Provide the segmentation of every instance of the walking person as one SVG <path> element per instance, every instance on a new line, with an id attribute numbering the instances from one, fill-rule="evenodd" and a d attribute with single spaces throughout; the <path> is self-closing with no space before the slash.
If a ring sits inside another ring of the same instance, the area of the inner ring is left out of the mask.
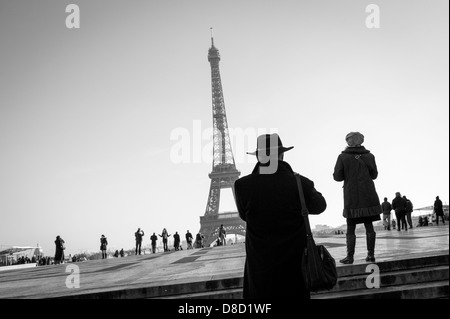
<path id="1" fill-rule="evenodd" d="M 347 256 L 343 259 L 339 261 L 344 264 L 352 264 L 354 261 L 354 256 L 356 240 L 356 236 L 355 232 L 357 224 L 364 224 L 366 232 L 366 245 L 368 253 L 366 261 L 371 262 L 375 262 L 375 258 L 374 254 L 375 250 L 376 232 L 374 231 L 373 222 L 381 220 L 380 216 L 382 210 L 374 182 L 378 175 L 377 167 L 374 155 L 361 144 L 364 142 L 364 136 L 358 132 L 351 132 L 345 136 L 347 146 L 343 152 L 339 155 L 335 165 L 333 176 L 335 181 L 344 181 L 344 204 L 343 215 L 346 219 L 347 227 L 346 241 L 347 249 Z"/>
<path id="2" fill-rule="evenodd" d="M 173 236 L 174 236 L 174 247 L 175 251 L 178 251 L 180 247 L 180 237 L 177 231 Z"/>
<path id="3" fill-rule="evenodd" d="M 387 198 L 388 197 L 384 197 L 384 200 L 381 206 L 383 214 L 383 219 L 384 229 L 386 230 L 390 230 L 391 220 L 391 215 L 392 207 L 390 203 Z"/>
<path id="4" fill-rule="evenodd" d="M 156 253 L 156 242 L 158 239 L 155 233 L 152 233 L 154 234 L 150 237 L 151 241 L 152 251 L 153 254 Z"/>
<path id="5" fill-rule="evenodd" d="M 406 200 L 406 206 L 405 215 L 407 223 L 408 224 L 410 229 L 413 228 L 412 221 L 413 203 L 405 196 L 402 197 Z"/>
<path id="6" fill-rule="evenodd" d="M 257 137 L 257 151 L 247 154 L 256 155 L 257 162 L 252 173 L 235 181 L 234 186 L 236 202 L 240 218 L 246 222 L 246 231 L 245 242 L 246 256 L 244 272 L 243 297 L 247 299 L 265 298 L 304 299 L 310 299 L 310 293 L 305 285 L 301 268 L 301 263 L 303 252 L 306 247 L 306 231 L 303 217 L 301 214 L 302 206 L 300 201 L 297 180 L 291 167 L 284 159 L 284 153 L 294 147 L 284 147 L 278 134 L 268 134 Z M 323 196 L 314 188 L 314 183 L 304 176 L 300 176 L 306 201 L 310 214 L 321 214 L 326 208 L 326 202 Z"/>
<path id="7" fill-rule="evenodd" d="M 442 201 L 439 198 L 439 196 L 436 196 L 436 199 L 433 206 L 434 213 L 436 214 L 436 224 L 439 225 L 439 217 L 441 217 L 442 221 L 442 222 L 445 226 L 445 223 L 444 214 Z"/>
<path id="8" fill-rule="evenodd" d="M 135 233 L 135 238 L 136 244 L 135 255 L 141 255 L 141 250 L 142 242 L 144 234 L 144 231 L 139 228 L 138 228 L 136 232 Z"/>
<path id="9" fill-rule="evenodd" d="M 186 240 L 187 244 L 187 249 L 193 249 L 192 243 L 193 241 L 193 237 L 191 233 L 190 233 L 188 229 L 187 232 L 185 235 Z"/>
<path id="10" fill-rule="evenodd" d="M 406 232 L 407 230 L 406 217 L 406 200 L 402 197 L 400 192 L 396 192 L 396 196 L 392 201 L 392 207 L 395 212 L 396 217 L 397 221 L 397 230 L 401 232 L 401 229 L 405 229 Z"/>
<path id="11" fill-rule="evenodd" d="M 100 240 L 101 246 L 100 244 L 100 249 L 102 253 L 102 259 L 106 259 L 107 257 L 107 248 L 108 242 L 106 237 L 102 234 Z"/>
<path id="12" fill-rule="evenodd" d="M 64 262 L 64 258 L 65 242 L 58 234 L 54 243 L 55 243 L 55 253 L 54 262 L 55 264 L 59 264 Z"/>
<path id="13" fill-rule="evenodd" d="M 168 237 L 172 236 L 167 232 L 166 228 L 163 228 L 162 233 L 162 234 L 158 236 L 162 237 L 163 241 L 163 245 L 164 251 L 165 252 L 169 251 L 168 244 Z"/>

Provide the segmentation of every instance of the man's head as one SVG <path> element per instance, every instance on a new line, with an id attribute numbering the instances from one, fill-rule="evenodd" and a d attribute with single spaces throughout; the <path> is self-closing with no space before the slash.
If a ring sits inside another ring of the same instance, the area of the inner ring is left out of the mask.
<path id="1" fill-rule="evenodd" d="M 262 165 L 261 172 L 263 174 L 270 174 L 275 173 L 278 167 L 278 160 L 284 160 L 284 152 L 291 150 L 294 146 L 288 147 L 284 147 L 278 134 L 274 133 L 275 134 L 268 134 L 260 135 L 257 139 L 257 147 L 256 151 L 252 152 L 247 152 L 247 154 L 256 155 L 258 162 Z"/>

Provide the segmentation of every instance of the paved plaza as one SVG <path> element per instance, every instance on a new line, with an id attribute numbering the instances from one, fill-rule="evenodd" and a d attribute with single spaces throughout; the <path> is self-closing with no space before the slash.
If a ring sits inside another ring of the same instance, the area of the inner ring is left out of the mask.
<path id="1" fill-rule="evenodd" d="M 178 294 L 185 295 L 205 287 L 209 290 L 220 289 L 235 285 L 238 280 L 242 281 L 245 258 L 245 244 L 238 244 L 217 247 L 165 252 L 154 254 L 72 263 L 0 271 L 0 298 L 64 298 L 71 297 L 94 298 L 156 298 Z M 448 254 L 449 248 L 449 225 L 445 225 L 415 228 L 400 232 L 395 230 L 378 232 L 375 252 L 376 262 L 405 259 L 415 256 L 424 256 Z M 316 242 L 325 245 L 336 260 L 339 267 L 350 267 L 364 263 L 367 252 L 366 247 L 365 234 L 357 234 L 355 262 L 352 266 L 338 264 L 338 260 L 346 255 L 345 235 L 334 235 L 327 237 L 316 237 Z"/>

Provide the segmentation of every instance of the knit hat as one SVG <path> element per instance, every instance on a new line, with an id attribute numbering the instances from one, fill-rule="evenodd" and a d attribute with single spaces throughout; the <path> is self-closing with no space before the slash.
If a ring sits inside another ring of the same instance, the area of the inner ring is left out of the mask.
<path id="1" fill-rule="evenodd" d="M 364 141 L 364 135 L 358 132 L 351 132 L 347 134 L 345 138 L 349 147 L 356 147 L 361 145 Z"/>

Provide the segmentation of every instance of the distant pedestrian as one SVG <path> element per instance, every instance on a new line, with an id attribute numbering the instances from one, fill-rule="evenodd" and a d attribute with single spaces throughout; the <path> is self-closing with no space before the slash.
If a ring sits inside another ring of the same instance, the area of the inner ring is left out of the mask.
<path id="1" fill-rule="evenodd" d="M 120 251 L 116 250 L 113 256 L 116 258 L 120 257 L 119 256 L 119 252 Z"/>
<path id="2" fill-rule="evenodd" d="M 138 255 L 138 254 L 141 255 L 141 250 L 142 242 L 144 234 L 144 231 L 139 228 L 138 229 L 135 233 L 135 237 L 136 245 L 135 254 Z"/>
<path id="3" fill-rule="evenodd" d="M 56 237 L 55 244 L 55 256 L 54 260 L 55 264 L 59 264 L 64 262 L 64 258 L 65 242 L 59 235 Z"/>
<path id="4" fill-rule="evenodd" d="M 406 220 L 409 226 L 409 228 L 413 228 L 412 221 L 413 204 L 412 204 L 411 200 L 410 200 L 405 196 L 402 197 L 406 200 L 406 212 L 405 210 L 406 216 Z"/>
<path id="5" fill-rule="evenodd" d="M 341 153 L 337 159 L 333 175 L 335 181 L 344 181 L 343 187 L 344 191 L 344 204 L 343 215 L 346 219 L 347 225 L 347 233 L 346 237 L 347 251 L 347 256 L 343 259 L 339 261 L 344 264 L 352 264 L 354 260 L 354 256 L 356 240 L 355 230 L 357 224 L 364 224 L 366 232 L 366 245 L 368 253 L 366 259 L 369 262 L 375 262 L 374 252 L 375 248 L 376 232 L 374 231 L 373 222 L 381 220 L 380 215 L 382 211 L 378 195 L 373 181 L 377 178 L 378 174 L 377 167 L 374 155 L 361 144 L 364 142 L 364 136 L 358 132 L 350 132 L 346 136 L 347 147 Z"/>
<path id="6" fill-rule="evenodd" d="M 224 227 L 222 223 L 219 229 L 219 237 L 221 244 L 222 245 L 226 245 L 226 229 L 225 231 Z"/>
<path id="7" fill-rule="evenodd" d="M 203 248 L 203 240 L 204 236 L 200 233 L 197 233 L 195 243 L 195 248 Z"/>
<path id="8" fill-rule="evenodd" d="M 100 244 L 100 249 L 102 252 L 102 259 L 106 259 L 107 257 L 107 248 L 108 242 L 106 236 L 102 234 L 100 239 L 101 245 Z"/>
<path id="9" fill-rule="evenodd" d="M 396 227 L 396 223 L 395 219 L 392 219 L 392 229 L 394 229 L 395 231 Z"/>
<path id="10" fill-rule="evenodd" d="M 173 236 L 174 236 L 174 247 L 175 251 L 178 251 L 180 246 L 180 237 L 177 231 Z"/>
<path id="11" fill-rule="evenodd" d="M 392 207 L 395 212 L 396 217 L 397 221 L 397 230 L 401 232 L 401 229 L 405 229 L 406 232 L 407 230 L 406 217 L 406 200 L 402 197 L 400 192 L 396 192 L 396 196 L 392 201 Z"/>
<path id="12" fill-rule="evenodd" d="M 163 228 L 162 234 L 158 235 L 161 237 L 162 237 L 163 243 L 164 252 L 165 252 L 169 251 L 168 244 L 168 237 L 170 237 L 171 236 L 166 229 L 167 228 Z"/>
<path id="13" fill-rule="evenodd" d="M 185 236 L 187 244 L 187 249 L 193 249 L 192 243 L 193 241 L 193 236 L 189 231 L 188 229 L 187 232 Z"/>
<path id="14" fill-rule="evenodd" d="M 383 213 L 383 219 L 384 229 L 386 230 L 390 230 L 391 220 L 391 213 L 392 207 L 390 203 L 387 198 L 386 196 L 384 199 L 384 201 L 381 205 Z"/>
<path id="15" fill-rule="evenodd" d="M 439 196 L 436 196 L 436 200 L 435 200 L 433 208 L 434 208 L 434 212 L 436 215 L 436 224 L 439 225 L 439 217 L 441 217 L 442 221 L 442 222 L 445 226 L 444 214 L 442 201 L 439 198 Z"/>
<path id="16" fill-rule="evenodd" d="M 124 252 L 123 248 L 122 248 L 119 253 L 121 257 L 124 257 Z"/>
<path id="17" fill-rule="evenodd" d="M 156 242 L 158 239 L 155 233 L 152 233 L 154 234 L 150 237 L 152 249 L 152 253 L 156 253 Z"/>

